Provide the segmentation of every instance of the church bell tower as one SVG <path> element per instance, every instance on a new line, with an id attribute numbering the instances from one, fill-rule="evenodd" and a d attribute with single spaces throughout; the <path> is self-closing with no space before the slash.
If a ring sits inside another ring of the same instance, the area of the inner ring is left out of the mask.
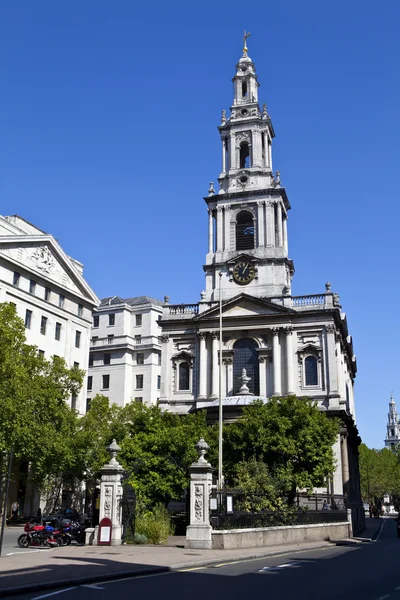
<path id="1" fill-rule="evenodd" d="M 254 63 L 249 56 L 246 42 L 249 35 L 245 31 L 243 53 L 236 67 L 234 79 L 234 96 L 228 119 L 224 110 L 219 128 L 222 145 L 222 170 L 218 178 L 219 186 L 218 193 L 210 183 L 209 195 L 205 199 L 208 206 L 209 221 L 208 234 L 208 252 L 204 268 L 206 275 L 206 288 L 202 295 L 203 302 L 219 301 L 219 287 L 221 286 L 222 299 L 227 300 L 242 293 L 261 298 L 280 297 L 291 294 L 291 281 L 294 271 L 293 263 L 288 257 L 287 217 L 290 206 L 285 190 L 281 185 L 279 172 L 273 173 L 272 164 L 272 140 L 276 136 L 265 103 L 261 111 L 258 102 L 258 80 Z"/>

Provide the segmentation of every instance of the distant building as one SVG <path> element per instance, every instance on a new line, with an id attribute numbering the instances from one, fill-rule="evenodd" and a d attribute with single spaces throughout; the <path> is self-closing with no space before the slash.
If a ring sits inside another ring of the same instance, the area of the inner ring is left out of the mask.
<path id="1" fill-rule="evenodd" d="M 205 409 L 210 420 L 218 418 L 220 367 L 224 421 L 238 418 L 243 407 L 257 397 L 268 403 L 268 397 L 288 395 L 307 396 L 316 401 L 321 411 L 341 421 L 341 429 L 334 446 L 336 470 L 325 491 L 346 495 L 348 508 L 352 508 L 354 529 L 359 532 L 364 525 L 359 483 L 358 454 L 359 436 L 355 421 L 354 384 L 357 369 L 352 340 L 338 296 L 327 282 L 324 292 L 297 297 L 292 295 L 291 288 L 294 266 L 288 252 L 288 216 L 291 206 L 278 172 L 274 173 L 272 165 L 272 144 L 275 132 L 265 104 L 260 108 L 258 101 L 259 85 L 254 65 L 245 46 L 233 79 L 234 94 L 229 116 L 223 110 L 220 127 L 222 166 L 217 191 L 211 183 L 205 200 L 208 213 L 208 251 L 205 262 L 205 288 L 198 303 L 183 305 L 165 304 L 162 321 L 162 381 L 160 407 L 181 414 Z M 305 234 L 304 243 L 310 246 L 310 255 L 324 250 Z M 221 311 L 223 326 L 221 351 L 219 320 Z"/>
<path id="2" fill-rule="evenodd" d="M 98 306 L 99 300 L 83 277 L 83 265 L 66 254 L 53 236 L 45 233 L 19 216 L 15 215 L 6 217 L 0 216 L 0 302 L 11 302 L 15 304 L 18 314 L 24 321 L 27 344 L 35 345 L 47 360 L 54 355 L 64 358 L 69 367 L 75 366 L 86 370 L 89 357 L 89 348 L 93 309 Z M 78 395 L 70 400 L 72 406 L 82 414 L 86 411 L 86 382 Z"/>
<path id="3" fill-rule="evenodd" d="M 159 320 L 163 311 L 161 301 L 145 296 L 124 299 L 116 296 L 102 299 L 99 308 L 94 312 L 90 350 L 86 402 L 88 410 L 91 401 L 96 394 L 107 396 L 111 402 L 123 407 L 132 400 L 150 405 L 157 404 L 160 394 L 161 368 L 161 352 Z"/>
<path id="4" fill-rule="evenodd" d="M 385 440 L 385 447 L 389 448 L 397 445 L 400 441 L 400 422 L 399 415 L 396 409 L 396 404 L 393 397 L 393 392 L 390 399 L 389 406 L 387 428 L 387 432 Z"/>

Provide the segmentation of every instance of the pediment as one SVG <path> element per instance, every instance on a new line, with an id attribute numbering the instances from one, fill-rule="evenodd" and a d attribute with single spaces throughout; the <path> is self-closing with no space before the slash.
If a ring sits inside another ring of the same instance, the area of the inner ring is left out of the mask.
<path id="1" fill-rule="evenodd" d="M 257 262 L 258 259 L 252 255 L 244 253 L 235 256 L 235 257 L 228 260 L 226 262 L 227 265 L 233 265 L 241 261 L 253 262 Z"/>
<path id="2" fill-rule="evenodd" d="M 99 301 L 95 294 L 88 285 L 77 268 L 64 252 L 52 236 L 47 235 L 35 236 L 13 236 L 0 236 L 0 255 L 5 257 L 14 263 L 34 273 L 43 278 L 51 281 L 79 296 L 84 297 L 97 306 Z"/>
<path id="3" fill-rule="evenodd" d="M 267 299 L 263 299 L 255 298 L 246 294 L 241 294 L 234 298 L 223 303 L 222 308 L 223 318 L 232 317 L 267 316 L 289 314 L 291 314 L 295 311 L 279 305 Z M 198 316 L 195 320 L 207 320 L 219 316 L 219 306 L 212 308 Z"/>

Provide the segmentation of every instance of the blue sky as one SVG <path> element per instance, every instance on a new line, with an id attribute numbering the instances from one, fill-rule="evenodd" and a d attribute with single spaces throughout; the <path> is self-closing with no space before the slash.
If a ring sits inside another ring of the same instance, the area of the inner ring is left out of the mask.
<path id="1" fill-rule="evenodd" d="M 204 200 L 210 180 L 216 182 L 220 167 L 220 144 L 218 131 L 221 109 L 230 109 L 234 67 L 241 54 L 243 29 L 250 30 L 249 54 L 255 63 L 260 83 L 260 103 L 266 102 L 276 131 L 273 149 L 274 168 L 280 170 L 292 207 L 289 220 L 289 252 L 296 269 L 292 287 L 295 295 L 323 292 L 327 279 L 340 296 L 354 342 L 359 371 L 356 380 L 357 421 L 362 438 L 369 446 L 382 447 L 391 389 L 400 405 L 398 238 L 399 109 L 400 3 L 394 0 L 372 1 L 272 0 L 268 2 L 198 2 L 178 1 L 142 3 L 125 0 L 25 0 L 14 0 L 0 7 L 1 92 L 0 97 L 0 214 L 18 214 L 55 236 L 68 253 L 84 263 L 86 278 L 98 296 L 170 295 L 172 302 L 197 302 L 204 285 L 203 264 L 207 250 L 207 214 Z"/>

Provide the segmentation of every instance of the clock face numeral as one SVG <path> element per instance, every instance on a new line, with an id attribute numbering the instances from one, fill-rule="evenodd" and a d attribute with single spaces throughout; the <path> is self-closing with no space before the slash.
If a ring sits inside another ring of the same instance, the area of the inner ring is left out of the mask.
<path id="1" fill-rule="evenodd" d="M 255 275 L 255 269 L 253 265 L 249 262 L 241 261 L 236 264 L 233 269 L 233 277 L 236 283 L 240 285 L 245 285 L 251 282 Z"/>

